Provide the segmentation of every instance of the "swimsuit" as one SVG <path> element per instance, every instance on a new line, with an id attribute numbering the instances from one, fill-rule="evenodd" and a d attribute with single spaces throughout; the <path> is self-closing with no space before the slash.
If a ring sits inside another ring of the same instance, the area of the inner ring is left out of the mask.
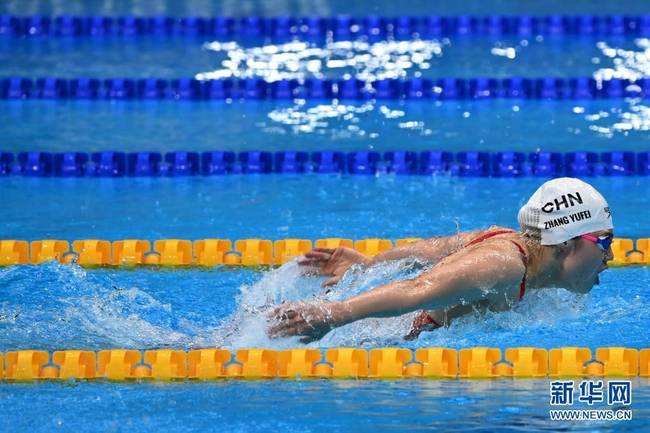
<path id="1" fill-rule="evenodd" d="M 512 230 L 495 230 L 497 231 L 488 232 L 474 239 L 464 246 L 466 247 L 477 244 L 489 238 L 493 237 L 497 235 L 508 233 L 516 233 Z M 525 269 L 527 269 L 528 259 L 525 249 L 517 242 L 513 240 L 510 240 L 518 249 L 522 256 L 522 259 Z M 525 294 L 526 284 L 526 272 L 524 272 L 524 275 L 520 283 L 519 300 L 521 300 Z"/>
<path id="2" fill-rule="evenodd" d="M 515 230 L 494 230 L 496 231 L 487 232 L 470 241 L 463 247 L 468 247 L 479 243 L 485 240 L 498 235 L 509 233 L 515 233 Z M 524 248 L 517 242 L 513 240 L 510 240 L 518 249 L 521 254 L 525 269 L 527 270 L 528 257 Z M 427 313 L 423 312 L 427 316 L 423 320 L 421 327 L 431 324 L 437 328 L 442 326 Z M 522 299 L 525 293 L 526 287 L 526 270 L 519 286 L 520 288 L 518 301 Z"/>

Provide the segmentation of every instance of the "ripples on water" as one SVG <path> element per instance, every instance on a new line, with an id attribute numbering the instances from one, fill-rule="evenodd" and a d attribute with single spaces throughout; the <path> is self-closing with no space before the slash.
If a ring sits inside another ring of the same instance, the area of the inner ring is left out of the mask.
<path id="1" fill-rule="evenodd" d="M 264 274 L 254 284 L 241 284 L 237 307 L 228 314 L 212 314 L 212 326 L 179 317 L 173 302 L 162 302 L 144 287 L 132 286 L 122 287 L 107 273 L 86 271 L 80 268 L 52 265 L 36 268 L 7 268 L 0 270 L 1 286 L 7 288 L 0 299 L 0 328 L 4 331 L 0 341 L 5 348 L 25 344 L 66 347 L 71 342 L 79 347 L 123 346 L 135 347 L 223 345 L 229 347 L 259 346 L 288 347 L 297 344 L 293 339 L 269 341 L 264 332 L 266 325 L 263 312 L 267 306 L 282 301 L 324 296 L 317 279 L 301 277 L 295 264 L 291 264 Z M 417 77 L 430 67 L 432 58 L 441 57 L 448 40 L 377 41 L 350 41 L 329 42 L 321 47 L 304 41 L 244 48 L 235 42 L 213 42 L 206 45 L 205 49 L 227 55 L 220 69 L 197 74 L 198 80 L 230 77 L 260 77 L 270 82 L 285 79 L 323 78 L 335 75 L 344 78 L 354 77 L 370 82 L 381 79 Z M 474 317 L 463 318 L 450 328 L 425 335 L 415 344 L 432 345 L 467 346 L 491 332 L 497 336 L 486 341 L 495 344 L 529 326 L 552 327 L 563 320 L 579 320 L 587 315 L 582 299 L 561 290 L 532 293 L 512 311 L 497 315 L 488 313 L 478 328 Z M 424 135 L 430 134 L 430 129 L 420 119 L 410 119 L 406 106 L 392 107 L 372 100 L 358 103 L 328 102 L 315 105 L 297 99 L 292 107 L 272 109 L 268 114 L 269 124 L 260 125 L 271 132 L 278 126 L 295 134 L 310 133 L 352 134 L 373 137 L 374 131 L 366 131 L 358 126 L 360 119 L 375 109 L 383 116 L 383 126 L 419 130 Z M 327 346 L 342 345 L 379 345 L 402 344 L 401 338 L 409 329 L 413 314 L 391 319 L 370 319 L 357 322 L 331 332 L 318 344 Z M 650 108 L 637 98 L 628 98 L 625 106 L 589 113 L 577 102 L 572 112 L 585 118 L 594 132 L 609 136 L 650 129 Z M 602 55 L 613 60 L 614 68 L 602 68 L 593 73 L 597 80 L 620 78 L 635 80 L 648 76 L 650 69 L 650 39 L 636 39 L 635 44 L 638 50 L 617 48 L 605 42 L 597 42 Z M 350 274 L 327 295 L 329 299 L 346 297 L 369 289 L 398 275 L 405 277 L 414 275 L 392 263 L 362 273 Z M 492 55 L 514 59 L 525 44 L 513 47 L 500 45 L 492 48 Z M 513 101 L 513 110 L 518 109 L 521 103 Z M 472 116 L 468 110 L 463 117 Z"/>
<path id="2" fill-rule="evenodd" d="M 285 108 L 276 108 L 268 113 L 268 117 L 273 123 L 262 122 L 258 125 L 266 132 L 275 133 L 284 133 L 288 130 L 295 134 L 306 134 L 313 133 L 329 135 L 333 139 L 339 139 L 354 136 L 372 139 L 377 138 L 380 134 L 379 130 L 363 128 L 359 125 L 362 119 L 371 117 L 376 108 L 376 103 L 371 101 L 356 105 L 335 100 L 330 103 L 309 104 L 304 100 L 295 100 L 293 106 Z M 422 136 L 428 136 L 432 134 L 432 130 L 421 120 L 404 120 L 406 107 L 401 106 L 394 108 L 381 104 L 378 111 L 381 117 L 381 128 L 396 128 L 413 131 Z M 433 103 L 440 106 L 440 102 Z"/>
<path id="3" fill-rule="evenodd" d="M 372 43 L 360 40 L 354 41 L 330 41 L 321 46 L 311 42 L 295 41 L 283 44 L 271 44 L 246 48 L 241 46 L 236 42 L 212 42 L 204 45 L 205 49 L 226 55 L 227 59 L 222 61 L 222 68 L 213 71 L 196 74 L 198 80 L 229 78 L 245 78 L 258 77 L 270 82 L 295 79 L 301 81 L 307 78 L 320 78 L 333 77 L 349 79 L 353 77 L 368 82 L 384 79 L 394 79 L 405 78 L 411 74 L 416 77 L 420 76 L 422 71 L 431 68 L 429 61 L 434 57 L 442 57 L 442 47 L 449 44 L 449 40 L 439 41 L 433 40 L 383 41 Z"/>
<path id="4" fill-rule="evenodd" d="M 650 76 L 650 39 L 640 38 L 633 41 L 638 50 L 615 47 L 603 41 L 596 43 L 603 56 L 612 60 L 614 67 L 600 68 L 594 72 L 593 77 L 599 82 L 608 81 L 612 79 L 626 79 L 633 82 Z M 650 131 L 650 109 L 641 98 L 625 98 L 627 108 L 614 107 L 608 111 L 600 111 L 596 113 L 590 113 L 585 117 L 591 124 L 588 129 L 609 138 L 618 133 L 627 135 L 632 131 Z"/>
<path id="5" fill-rule="evenodd" d="M 287 43 L 245 47 L 236 42 L 212 42 L 204 44 L 205 49 L 227 56 L 219 69 L 195 74 L 198 80 L 226 78 L 261 78 L 268 82 L 294 79 L 301 82 L 308 78 L 357 78 L 369 83 L 383 79 L 402 79 L 422 76 L 422 72 L 431 68 L 431 59 L 443 57 L 443 49 L 451 44 L 448 38 L 439 40 L 382 41 L 371 43 L 363 40 L 327 42 L 322 47 L 312 42 L 295 41 Z M 316 105 L 297 99 L 292 107 L 274 109 L 268 113 L 269 122 L 257 124 L 265 133 L 328 134 L 335 138 L 344 138 L 354 136 L 376 138 L 380 132 L 363 129 L 358 124 L 361 118 L 378 109 L 384 118 L 382 124 L 386 128 L 411 129 L 423 136 L 431 135 L 432 127 L 421 120 L 409 118 L 407 108 L 392 109 L 373 100 L 360 103 L 346 103 L 336 100 Z M 650 108 L 639 98 L 626 98 L 626 108 L 614 107 L 608 112 L 585 113 L 585 108 L 577 104 L 573 112 L 584 116 L 588 130 L 608 138 L 618 133 L 627 135 L 632 131 L 650 131 Z M 650 76 L 650 39 L 642 38 L 634 40 L 637 50 L 614 47 L 604 40 L 595 44 L 604 57 L 612 60 L 613 66 L 594 70 L 593 77 L 599 82 L 619 78 L 634 81 Z M 513 46 L 497 43 L 489 50 L 492 55 L 515 60 L 519 51 L 529 46 L 526 39 Z M 596 66 L 602 61 L 596 56 L 592 61 Z M 520 104 L 513 103 L 513 110 L 518 110 Z M 466 117 L 472 115 L 469 111 L 462 114 Z"/>
<path id="6" fill-rule="evenodd" d="M 442 56 L 444 46 L 450 43 L 448 39 L 438 40 L 383 41 L 372 43 L 360 40 L 354 41 L 329 41 L 322 46 L 309 42 L 296 41 L 277 45 L 271 44 L 246 48 L 235 42 L 213 42 L 205 44 L 205 49 L 227 55 L 220 68 L 213 71 L 196 74 L 198 80 L 228 78 L 261 78 L 268 82 L 294 79 L 301 82 L 308 78 L 320 78 L 335 77 L 348 79 L 353 77 L 369 83 L 384 79 L 399 79 L 422 76 L 422 71 L 431 68 L 430 59 Z M 343 103 L 335 100 L 313 106 L 308 105 L 305 100 L 296 99 L 292 107 L 275 109 L 267 114 L 271 124 L 264 123 L 260 125 L 266 133 L 284 133 L 289 131 L 295 134 L 313 133 L 328 134 L 335 138 L 343 138 L 351 136 L 366 136 L 371 139 L 378 137 L 378 132 L 365 130 L 358 125 L 361 116 L 377 109 L 375 100 L 357 104 Z M 387 128 L 395 127 L 420 131 L 421 135 L 430 135 L 431 131 L 419 119 L 382 123 Z M 405 111 L 391 109 L 382 104 L 379 109 L 385 120 L 399 119 L 405 116 Z M 331 120 L 337 120 L 337 125 L 333 126 Z"/>

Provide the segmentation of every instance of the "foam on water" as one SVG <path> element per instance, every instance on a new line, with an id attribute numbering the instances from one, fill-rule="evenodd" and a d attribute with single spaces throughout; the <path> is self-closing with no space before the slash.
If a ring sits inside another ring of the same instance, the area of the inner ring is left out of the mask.
<path id="1" fill-rule="evenodd" d="M 24 348 L 35 347 L 48 349 L 98 347 L 120 347 L 185 346 L 190 340 L 178 327 L 171 305 L 162 303 L 143 290 L 136 287 L 118 287 L 107 274 L 90 272 L 76 266 L 67 266 L 51 263 L 36 267 L 10 267 L 0 270 L 0 279 L 3 290 L 0 299 L 0 328 L 7 328 L 1 341 L 3 348 Z"/>
<path id="2" fill-rule="evenodd" d="M 232 347 L 294 347 L 300 344 L 297 337 L 272 340 L 265 334 L 268 326 L 267 314 L 273 306 L 285 301 L 297 301 L 320 302 L 339 300 L 353 296 L 396 278 L 413 276 L 420 271 L 404 265 L 403 261 L 387 263 L 365 271 L 354 269 L 348 272 L 338 284 L 328 290 L 321 287 L 322 278 L 304 276 L 295 261 L 277 269 L 265 273 L 262 279 L 254 285 L 242 287 L 237 309 L 229 319 L 224 328 L 217 332 L 217 341 L 222 345 Z M 395 318 L 377 319 L 367 319 L 333 330 L 322 339 L 309 345 L 315 347 L 348 345 L 381 344 L 399 339 L 407 333 L 415 313 Z"/>
<path id="3" fill-rule="evenodd" d="M 507 346 L 518 341 L 542 345 L 541 336 L 552 338 L 557 329 L 576 326 L 588 326 L 596 309 L 602 315 L 616 304 L 617 310 L 629 314 L 640 311 L 636 300 L 629 300 L 619 296 L 614 299 L 595 299 L 590 295 L 578 295 L 562 289 L 546 289 L 542 290 L 530 290 L 522 301 L 506 312 L 476 312 L 454 321 L 451 327 L 423 333 L 417 341 L 407 342 L 402 339 L 409 332 L 413 320 L 418 312 L 409 313 L 398 317 L 364 319 L 333 330 L 319 341 L 311 343 L 307 347 L 357 346 L 368 347 L 398 345 L 407 347 L 440 346 L 461 348 L 476 345 Z M 256 284 L 242 287 L 236 311 L 227 319 L 224 326 L 216 331 L 213 343 L 229 347 L 261 347 L 284 348 L 301 346 L 298 336 L 274 340 L 269 339 L 265 332 L 268 325 L 267 314 L 271 307 L 285 301 L 323 302 L 345 299 L 396 279 L 412 278 L 429 268 L 411 261 L 405 260 L 386 263 L 364 270 L 358 268 L 349 271 L 339 283 L 328 291 L 320 286 L 322 278 L 302 276 L 295 262 L 266 273 Z"/>

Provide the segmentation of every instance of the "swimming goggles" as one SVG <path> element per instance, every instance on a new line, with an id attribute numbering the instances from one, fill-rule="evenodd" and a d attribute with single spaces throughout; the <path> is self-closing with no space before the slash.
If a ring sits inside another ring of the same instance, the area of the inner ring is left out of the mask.
<path id="1" fill-rule="evenodd" d="M 582 238 L 592 242 L 596 244 L 604 251 L 608 251 L 613 241 L 613 235 L 596 236 L 588 234 L 586 234 L 579 236 Z"/>

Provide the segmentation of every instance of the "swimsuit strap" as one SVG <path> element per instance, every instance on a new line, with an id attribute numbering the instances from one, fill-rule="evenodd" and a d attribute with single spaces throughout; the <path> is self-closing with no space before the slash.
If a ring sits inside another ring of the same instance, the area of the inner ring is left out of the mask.
<path id="1" fill-rule="evenodd" d="M 517 248 L 521 254 L 525 269 L 524 275 L 520 283 L 519 300 L 523 299 L 526 289 L 526 277 L 528 261 L 528 256 L 525 249 L 521 245 L 520 243 L 513 240 L 510 240 Z M 479 236 L 468 243 L 464 246 L 466 247 L 477 244 L 487 239 L 497 235 L 516 232 L 513 230 L 496 230 L 494 231 L 485 233 Z M 436 329 L 443 326 L 440 324 L 431 317 L 426 310 L 422 312 L 427 316 L 423 318 L 425 322 L 418 328 L 414 328 L 411 333 L 418 331 L 416 337 L 426 325 L 433 325 Z"/>
<path id="2" fill-rule="evenodd" d="M 517 241 L 511 240 L 511 241 L 518 249 L 522 256 L 522 260 L 525 268 L 525 272 L 521 282 L 520 281 L 520 285 L 519 300 L 521 300 L 525 294 L 526 286 L 526 277 L 528 261 L 528 256 L 525 250 Z"/>
<path id="3" fill-rule="evenodd" d="M 485 240 L 498 235 L 509 233 L 515 233 L 515 230 L 497 230 L 485 233 L 475 238 L 465 245 L 466 247 L 477 244 Z M 522 260 L 524 264 L 525 269 L 527 270 L 528 261 L 528 257 L 525 250 L 517 241 L 511 240 L 511 241 L 518 249 L 522 256 Z M 526 270 L 520 284 L 519 301 L 523 298 L 526 288 Z"/>
<path id="4" fill-rule="evenodd" d="M 493 231 L 487 232 L 475 238 L 465 245 L 465 247 L 467 247 L 481 242 L 487 239 L 497 235 L 509 233 L 515 233 L 515 231 L 513 230 L 497 230 Z"/>

